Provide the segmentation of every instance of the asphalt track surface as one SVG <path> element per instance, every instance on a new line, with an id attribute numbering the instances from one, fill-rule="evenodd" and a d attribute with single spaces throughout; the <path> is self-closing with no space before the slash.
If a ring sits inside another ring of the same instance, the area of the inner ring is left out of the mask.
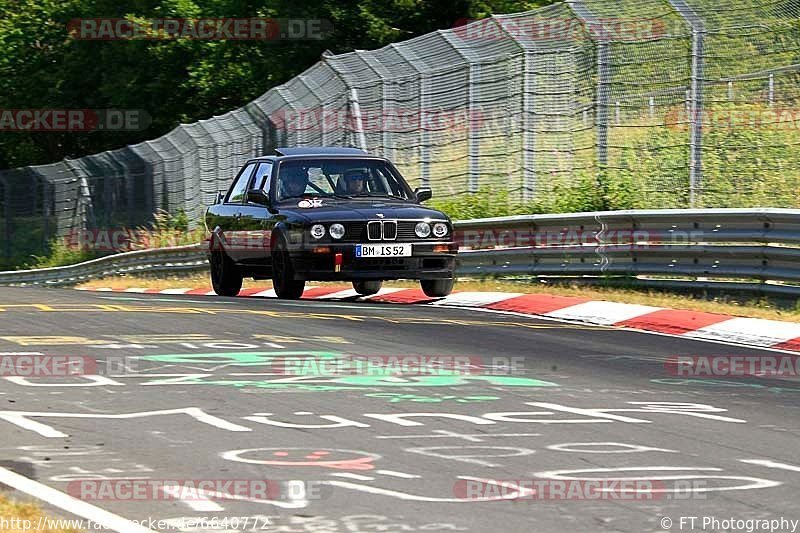
<path id="1" fill-rule="evenodd" d="M 76 480 L 110 481 L 117 492 L 89 502 L 129 520 L 162 519 L 184 531 L 627 531 L 739 531 L 721 520 L 800 520 L 800 382 L 787 378 L 679 379 L 669 373 L 664 362 L 673 355 L 775 355 L 771 352 L 658 335 L 475 310 L 371 303 L 303 301 L 82 292 L 72 290 L 0 288 L 0 352 L 92 357 L 97 363 L 96 376 L 0 378 L 0 466 L 72 495 Z M 340 361 L 346 356 L 431 355 L 481 358 L 468 375 L 319 376 L 305 366 L 306 375 L 287 375 L 279 369 L 289 356 Z M 201 498 L 156 496 L 124 499 L 119 480 L 233 480 L 249 482 L 226 494 L 201 493 Z M 620 492 L 609 479 L 634 477 L 657 492 L 635 496 Z M 604 498 L 589 497 L 586 480 L 606 480 Z M 257 497 L 257 480 L 270 480 L 269 497 Z M 70 513 L 44 505 L 53 515 Z"/>

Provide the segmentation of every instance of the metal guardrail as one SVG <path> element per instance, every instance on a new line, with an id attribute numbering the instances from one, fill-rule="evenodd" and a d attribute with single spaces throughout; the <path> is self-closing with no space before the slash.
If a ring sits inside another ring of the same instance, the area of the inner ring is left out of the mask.
<path id="1" fill-rule="evenodd" d="M 800 210 L 764 208 L 760 209 L 640 210 L 504 217 L 461 221 L 455 223 L 456 237 L 461 246 L 457 275 L 464 277 L 497 276 L 535 276 L 576 280 L 583 283 L 616 279 L 666 288 L 715 286 L 729 290 L 741 289 L 772 294 L 800 295 L 800 275 Z M 129 273 L 153 273 L 200 270 L 207 268 L 203 244 L 128 252 L 69 266 L 32 270 L 0 272 L 0 284 L 68 285 L 104 276 Z"/>
<path id="2" fill-rule="evenodd" d="M 122 274 L 161 273 L 183 272 L 207 269 L 207 261 L 204 247 L 200 244 L 151 249 L 121 253 L 72 265 L 48 268 L 0 272 L 0 285 L 38 285 L 59 286 L 72 285 L 93 279 Z"/>

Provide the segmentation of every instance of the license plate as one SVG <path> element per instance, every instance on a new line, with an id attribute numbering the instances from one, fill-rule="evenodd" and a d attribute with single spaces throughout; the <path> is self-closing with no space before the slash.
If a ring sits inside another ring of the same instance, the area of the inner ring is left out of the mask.
<path id="1" fill-rule="evenodd" d="M 357 258 L 382 257 L 410 257 L 412 254 L 412 244 L 357 244 L 355 247 L 355 254 Z"/>

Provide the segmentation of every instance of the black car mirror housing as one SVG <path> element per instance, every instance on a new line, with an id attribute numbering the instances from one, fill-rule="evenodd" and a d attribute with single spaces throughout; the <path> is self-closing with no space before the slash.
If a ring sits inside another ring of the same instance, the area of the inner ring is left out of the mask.
<path id="1" fill-rule="evenodd" d="M 419 187 L 414 190 L 414 192 L 417 202 L 423 202 L 432 198 L 432 192 L 431 188 L 427 187 Z"/>
<path id="2" fill-rule="evenodd" d="M 271 203 L 269 197 L 268 193 L 260 189 L 251 189 L 247 191 L 246 198 L 247 202 L 261 205 L 269 207 Z"/>

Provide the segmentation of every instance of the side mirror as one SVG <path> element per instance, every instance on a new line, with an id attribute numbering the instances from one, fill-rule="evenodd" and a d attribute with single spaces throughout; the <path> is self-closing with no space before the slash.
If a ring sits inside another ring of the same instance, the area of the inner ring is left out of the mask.
<path id="1" fill-rule="evenodd" d="M 265 206 L 269 206 L 270 204 L 269 195 L 264 191 L 260 189 L 251 189 L 247 191 L 246 199 L 248 203 L 253 203 Z"/>
<path id="2" fill-rule="evenodd" d="M 225 196 L 226 192 L 224 191 L 218 191 L 217 195 L 216 196 L 216 200 L 215 204 L 219 204 L 223 203 Z"/>
<path id="3" fill-rule="evenodd" d="M 428 187 L 419 187 L 414 190 L 414 192 L 417 202 L 423 202 L 432 198 L 432 190 Z"/>

